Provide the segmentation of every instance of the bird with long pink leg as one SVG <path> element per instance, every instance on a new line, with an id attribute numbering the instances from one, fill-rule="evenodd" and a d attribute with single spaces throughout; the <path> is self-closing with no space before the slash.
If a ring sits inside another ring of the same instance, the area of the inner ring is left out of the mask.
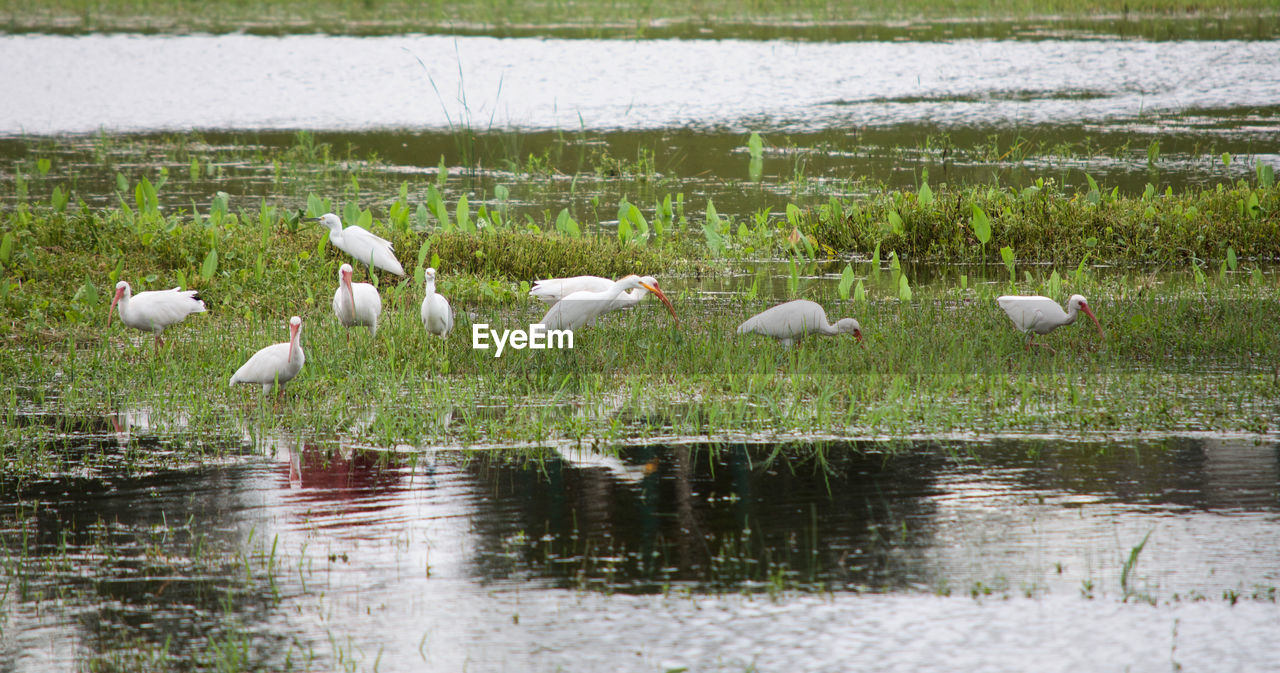
<path id="1" fill-rule="evenodd" d="M 285 384 L 297 376 L 305 362 L 305 354 L 300 342 L 300 334 L 303 320 L 298 316 L 293 316 L 289 322 L 290 341 L 274 344 L 260 349 L 233 374 L 229 385 L 233 386 L 239 383 L 262 385 L 263 394 L 268 393 L 274 385 L 282 395 Z"/>
<path id="2" fill-rule="evenodd" d="M 1065 310 L 1049 297 L 1037 296 L 1004 295 L 997 298 L 997 302 L 1006 313 L 1017 329 L 1029 335 L 1025 350 L 1029 350 L 1033 344 L 1057 353 L 1051 346 L 1033 341 L 1036 335 L 1044 336 L 1058 327 L 1074 323 L 1081 311 L 1088 316 L 1096 326 L 1100 337 L 1105 338 L 1105 334 L 1097 318 L 1091 309 L 1085 297 L 1077 294 L 1070 297 Z"/>
<path id="3" fill-rule="evenodd" d="M 154 333 L 156 350 L 164 344 L 160 334 L 164 329 L 174 324 L 181 322 L 194 313 L 206 312 L 206 307 L 196 291 L 183 291 L 179 288 L 160 291 L 145 291 L 133 296 L 130 284 L 123 280 L 116 283 L 116 290 L 108 314 L 108 328 L 118 305 L 121 322 L 128 326 L 141 331 Z"/>

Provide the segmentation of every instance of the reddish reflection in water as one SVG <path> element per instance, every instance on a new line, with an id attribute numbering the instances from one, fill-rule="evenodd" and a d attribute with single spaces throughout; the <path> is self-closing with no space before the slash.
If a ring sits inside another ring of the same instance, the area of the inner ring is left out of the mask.
<path id="1" fill-rule="evenodd" d="M 276 471 L 279 486 L 289 491 L 285 501 L 297 507 L 290 510 L 293 516 L 323 527 L 357 527 L 370 525 L 385 520 L 383 513 L 395 507 L 398 495 L 407 489 L 403 462 L 393 454 L 342 447 L 321 447 L 313 443 L 301 442 L 298 448 L 288 450 L 288 460 L 279 464 Z"/>

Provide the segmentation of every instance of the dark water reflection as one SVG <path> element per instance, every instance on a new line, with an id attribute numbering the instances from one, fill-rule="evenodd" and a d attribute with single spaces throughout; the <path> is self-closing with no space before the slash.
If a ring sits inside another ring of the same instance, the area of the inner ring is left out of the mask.
<path id="1" fill-rule="evenodd" d="M 8 670 L 62 670 L 74 661 L 111 659 L 168 646 L 169 657 L 212 665 L 228 643 L 245 645 L 248 658 L 272 669 L 307 656 L 334 657 L 334 643 L 348 642 L 346 653 L 387 651 L 380 670 L 422 670 L 416 648 L 429 641 L 426 668 L 502 670 L 514 660 L 535 669 L 591 670 L 530 646 L 529 637 L 576 644 L 587 661 L 606 659 L 611 646 L 580 639 L 624 611 L 647 643 L 721 633 L 721 627 L 687 614 L 681 624 L 667 620 L 686 590 L 747 624 L 761 617 L 761 606 L 729 595 L 781 596 L 779 629 L 819 627 L 800 611 L 786 610 L 817 588 L 828 611 L 893 602 L 893 613 L 926 620 L 948 613 L 946 628 L 984 633 L 993 624 L 1017 620 L 1026 596 L 1048 609 L 1082 617 L 1098 606 L 1131 602 L 1187 616 L 1188 605 L 1258 604 L 1272 624 L 1280 572 L 1280 444 L 1248 438 L 1200 437 L 1145 441 L 1066 442 L 1052 439 L 804 445 L 674 443 L 597 452 L 566 448 L 543 453 L 469 452 L 390 453 L 283 438 L 265 441 L 274 460 L 231 461 L 224 466 L 74 473 L 48 480 L 1 481 L 0 539 L 7 587 L 2 658 Z M 1230 612 L 1218 629 L 1258 626 L 1256 608 Z M 936 596 L 1004 598 L 958 612 Z M 122 450 L 113 432 L 84 440 L 99 454 Z M 813 651 L 802 669 L 827 670 L 836 663 Z M 1137 564 L 1124 572 L 1125 560 L 1146 536 Z M 1246 664 L 1260 651 L 1245 647 L 1231 655 Z M 618 598 L 598 602 L 568 588 Z"/>

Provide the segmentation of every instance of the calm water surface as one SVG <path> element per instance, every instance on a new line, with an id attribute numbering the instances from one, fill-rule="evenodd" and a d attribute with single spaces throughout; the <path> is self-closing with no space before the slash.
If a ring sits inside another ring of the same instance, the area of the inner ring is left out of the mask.
<path id="1" fill-rule="evenodd" d="M 3 558 L 9 585 L 2 655 L 6 670 L 63 671 L 77 659 L 170 640 L 172 657 L 203 656 L 211 643 L 242 642 L 253 660 L 271 668 L 312 659 L 312 668 L 329 671 L 341 661 L 359 670 L 589 671 L 720 670 L 1170 670 L 1262 671 L 1278 658 L 1280 567 L 1280 443 L 1208 436 L 1151 441 L 998 440 L 982 442 L 850 443 L 814 448 L 680 443 L 597 451 L 551 448 L 539 459 L 509 453 L 388 453 L 281 438 L 263 442 L 272 458 L 130 475 L 95 468 L 4 489 Z M 100 456 L 159 448 L 145 432 L 126 437 L 108 425 L 100 435 L 69 442 Z"/>
<path id="2" fill-rule="evenodd" d="M 1138 118 L 1171 111 L 1245 109 L 1275 105 L 1280 95 L 1280 41 L 1149 41 L 1113 39 L 1020 41 L 967 39 L 933 42 L 809 42 L 717 40 L 586 40 L 429 36 L 374 37 L 286 36 L 0 35 L 6 94 L 0 102 L 0 133 L 11 135 L 204 129 L 436 129 L 447 128 L 543 130 L 688 128 L 801 132 L 830 128 L 918 123 L 996 127 Z"/>

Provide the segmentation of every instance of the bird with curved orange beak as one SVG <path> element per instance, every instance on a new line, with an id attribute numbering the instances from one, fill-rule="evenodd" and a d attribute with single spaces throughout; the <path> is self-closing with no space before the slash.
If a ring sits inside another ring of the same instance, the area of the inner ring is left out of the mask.
<path id="1" fill-rule="evenodd" d="M 573 330 L 593 323 L 595 319 L 610 312 L 631 306 L 640 301 L 645 294 L 651 293 L 659 298 L 675 320 L 678 328 L 680 323 L 673 306 L 652 276 L 629 275 L 614 282 L 612 287 L 601 291 L 579 291 L 568 294 L 553 305 L 539 323 L 551 330 Z M 630 290 L 640 291 L 626 294 Z"/>
<path id="2" fill-rule="evenodd" d="M 1026 349 L 1034 345 L 1056 352 L 1048 345 L 1034 342 L 1035 335 L 1044 335 L 1063 325 L 1070 325 L 1076 321 L 1079 312 L 1083 312 L 1093 321 L 1100 337 L 1105 338 L 1105 333 L 1084 296 L 1076 294 L 1070 297 L 1065 311 L 1052 299 L 1042 296 L 1029 296 L 1007 295 L 998 297 L 997 301 L 1018 330 L 1029 334 Z"/>

